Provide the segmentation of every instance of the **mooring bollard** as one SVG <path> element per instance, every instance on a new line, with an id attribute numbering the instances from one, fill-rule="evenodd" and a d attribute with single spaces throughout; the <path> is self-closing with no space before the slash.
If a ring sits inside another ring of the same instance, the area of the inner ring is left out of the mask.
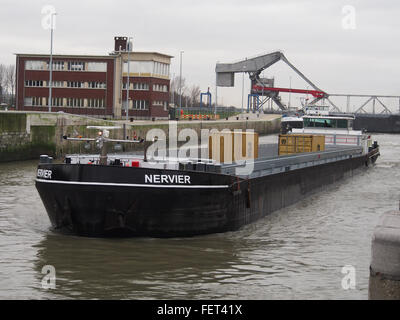
<path id="1" fill-rule="evenodd" d="M 372 252 L 370 269 L 369 288 L 369 299 L 374 300 L 400 300 L 400 210 L 385 212 L 381 217 L 378 224 L 375 228 L 372 240 Z"/>

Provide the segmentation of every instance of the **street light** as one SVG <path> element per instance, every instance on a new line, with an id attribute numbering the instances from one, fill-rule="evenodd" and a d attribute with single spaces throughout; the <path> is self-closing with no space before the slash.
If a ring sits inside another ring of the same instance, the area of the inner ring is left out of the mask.
<path id="1" fill-rule="evenodd" d="M 290 81 L 290 88 L 289 97 L 289 101 L 288 106 L 289 104 L 289 110 L 291 107 L 291 95 L 292 89 L 291 91 L 292 87 L 291 82 L 292 78 L 291 75 L 289 79 Z"/>
<path id="2" fill-rule="evenodd" d="M 180 51 L 180 72 L 179 87 L 180 95 L 179 100 L 179 104 L 181 110 L 182 108 L 182 55 L 184 52 L 185 51 Z"/>
<path id="3" fill-rule="evenodd" d="M 218 74 L 216 71 L 215 93 L 215 98 L 214 115 L 215 120 L 216 118 L 217 110 L 218 94 Z M 217 61 L 217 65 L 219 62 L 220 61 Z"/>
<path id="4" fill-rule="evenodd" d="M 58 14 L 56 13 L 52 13 L 51 16 L 51 27 L 50 25 L 51 33 L 51 37 L 50 56 L 50 67 L 49 71 L 50 75 L 49 80 L 49 112 L 51 112 L 52 104 L 52 79 L 53 63 L 52 59 L 53 49 L 53 16 Z"/>
<path id="5" fill-rule="evenodd" d="M 126 106 L 126 119 L 128 122 L 128 118 L 129 102 L 129 91 L 130 81 L 129 83 L 130 75 L 130 59 L 129 55 L 130 51 L 130 41 L 132 38 L 133 37 L 129 37 L 127 43 L 127 51 L 128 53 L 127 58 L 128 62 L 127 63 L 128 67 L 127 84 L 127 89 Z"/>
<path id="6" fill-rule="evenodd" d="M 174 81 L 173 82 L 173 84 L 172 88 L 169 89 L 172 90 L 172 103 L 175 108 L 175 99 L 174 101 L 175 97 L 175 81 Z M 174 80 L 175 78 L 175 73 L 173 73 L 172 78 Z"/>
<path id="7" fill-rule="evenodd" d="M 246 70 L 246 65 L 243 66 L 242 77 L 242 115 L 244 112 L 244 77 Z M 247 61 L 247 58 L 246 59 Z"/>

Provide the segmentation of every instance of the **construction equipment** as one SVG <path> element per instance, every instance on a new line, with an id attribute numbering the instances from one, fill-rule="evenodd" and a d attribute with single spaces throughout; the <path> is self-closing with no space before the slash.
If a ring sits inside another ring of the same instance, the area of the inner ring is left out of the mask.
<path id="1" fill-rule="evenodd" d="M 217 79 L 217 86 L 230 87 L 234 86 L 234 73 L 248 73 L 251 81 L 251 86 L 252 90 L 251 95 L 260 95 L 267 96 L 271 99 L 283 110 L 288 109 L 280 102 L 279 92 L 309 93 L 314 96 L 314 100 L 308 103 L 312 105 L 322 99 L 328 99 L 329 95 L 319 88 L 312 82 L 292 64 L 291 64 L 281 51 L 277 51 L 275 52 L 247 59 L 234 63 L 227 64 L 217 63 L 216 67 Z M 280 60 L 282 60 L 315 90 L 308 90 L 279 88 L 275 88 L 271 86 L 266 86 L 264 79 L 260 79 L 260 73 Z"/>

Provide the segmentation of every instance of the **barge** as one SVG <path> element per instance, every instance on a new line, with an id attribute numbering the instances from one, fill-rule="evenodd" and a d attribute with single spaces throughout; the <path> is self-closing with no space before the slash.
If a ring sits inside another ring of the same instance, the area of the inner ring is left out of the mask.
<path id="1" fill-rule="evenodd" d="M 104 151 L 93 155 L 67 155 L 62 163 L 53 163 L 50 157 L 43 155 L 37 169 L 36 186 L 54 229 L 73 234 L 92 237 L 182 237 L 238 230 L 242 226 L 253 222 L 274 211 L 293 204 L 311 194 L 343 178 L 351 176 L 359 170 L 368 168 L 380 156 L 377 142 L 372 143 L 371 137 L 351 129 L 352 120 L 345 119 L 328 119 L 333 126 L 327 133 L 326 150 L 278 156 L 278 144 L 259 144 L 258 156 L 252 159 L 252 171 L 243 173 L 243 163 L 222 163 L 214 159 L 160 157 L 152 162 L 145 155 L 108 154 Z M 96 141 L 100 146 L 104 143 L 130 143 L 125 140 L 120 141 L 109 139 L 101 132 L 98 139 L 66 138 L 70 140 Z M 324 123 L 321 117 L 309 117 L 320 123 Z M 312 127 L 311 131 L 317 131 L 318 127 Z M 346 128 L 337 128 L 345 124 Z M 310 124 L 305 120 L 305 127 Z"/>

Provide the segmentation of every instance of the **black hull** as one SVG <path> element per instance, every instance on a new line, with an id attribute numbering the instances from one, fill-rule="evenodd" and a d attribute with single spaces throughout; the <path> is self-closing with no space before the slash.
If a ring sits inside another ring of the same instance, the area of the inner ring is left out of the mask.
<path id="1" fill-rule="evenodd" d="M 290 205 L 321 189 L 325 186 L 352 175 L 357 169 L 366 168 L 366 157 L 356 157 L 349 159 L 247 180 L 227 175 L 208 173 L 173 171 L 154 169 L 62 164 L 40 164 L 39 169 L 53 171 L 50 180 L 37 179 L 36 185 L 53 227 L 58 230 L 84 236 L 97 237 L 119 236 L 160 237 L 180 237 L 237 230 L 244 225 L 251 223 L 274 211 Z M 177 187 L 164 184 L 156 186 L 143 184 L 144 174 L 157 174 L 162 175 L 175 174 L 190 175 L 191 186 L 181 185 Z"/>

